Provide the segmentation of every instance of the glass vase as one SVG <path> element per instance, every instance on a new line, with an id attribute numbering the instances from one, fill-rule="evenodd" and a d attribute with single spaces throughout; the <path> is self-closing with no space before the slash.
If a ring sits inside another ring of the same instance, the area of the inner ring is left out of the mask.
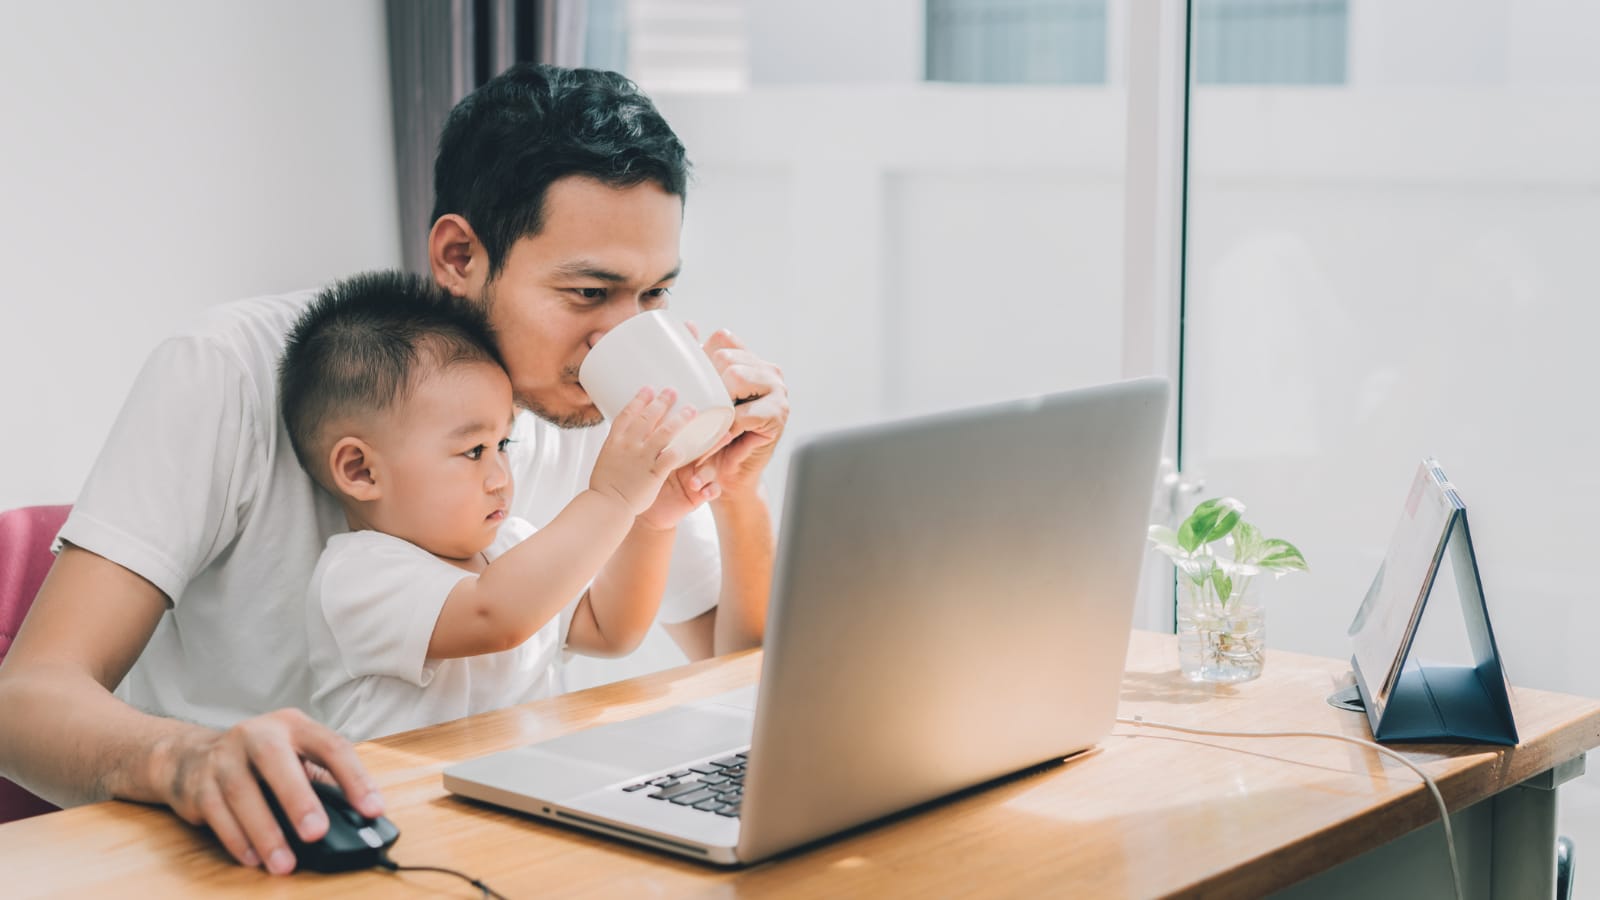
<path id="1" fill-rule="evenodd" d="M 1180 668 L 1184 677 L 1196 682 L 1233 683 L 1251 680 L 1260 676 L 1263 668 L 1265 647 L 1264 609 L 1260 605 L 1255 578 L 1245 578 L 1225 597 L 1219 597 L 1213 580 L 1188 578 L 1180 572 L 1177 617 Z"/>

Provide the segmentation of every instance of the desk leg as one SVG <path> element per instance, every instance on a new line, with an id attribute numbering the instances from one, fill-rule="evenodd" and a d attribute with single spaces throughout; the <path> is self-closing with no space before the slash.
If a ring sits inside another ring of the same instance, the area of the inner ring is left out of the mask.
<path id="1" fill-rule="evenodd" d="M 1492 861 L 1491 870 L 1492 896 L 1496 898 L 1554 898 L 1556 894 L 1557 787 L 1585 773 L 1585 757 L 1581 755 L 1494 797 Z"/>
<path id="2" fill-rule="evenodd" d="M 1557 787 L 1585 771 L 1582 756 L 1451 815 L 1467 900 L 1518 900 L 1555 897 Z M 1436 822 L 1270 896 L 1275 900 L 1327 900 L 1357 896 L 1406 897 L 1410 900 L 1450 900 L 1453 896 L 1442 827 Z"/>
<path id="3" fill-rule="evenodd" d="M 1555 897 L 1557 790 L 1521 784 L 1493 797 L 1493 835 L 1491 872 L 1492 898 L 1544 898 L 1551 900 Z"/>

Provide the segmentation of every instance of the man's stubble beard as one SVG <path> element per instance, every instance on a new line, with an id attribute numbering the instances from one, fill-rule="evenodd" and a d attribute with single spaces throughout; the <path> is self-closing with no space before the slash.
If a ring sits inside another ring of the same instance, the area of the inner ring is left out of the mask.
<path id="1" fill-rule="evenodd" d="M 514 400 L 518 407 L 526 410 L 555 426 L 564 429 L 576 429 L 593 427 L 602 423 L 604 418 L 597 408 L 591 406 L 587 409 L 565 413 L 557 413 L 518 390 L 514 395 Z M 577 383 L 577 369 L 566 368 L 561 373 L 563 383 Z"/>
<path id="2" fill-rule="evenodd" d="M 514 402 L 518 408 L 526 410 L 560 429 L 577 429 L 593 427 L 602 423 L 605 417 L 592 404 L 588 409 L 565 413 L 557 413 L 535 399 L 519 390 L 513 385 Z M 485 285 L 483 293 L 475 300 L 485 317 L 492 321 L 491 310 L 493 301 L 489 294 L 489 287 Z M 561 372 L 561 383 L 577 384 L 579 370 L 575 367 L 564 367 Z M 502 338 L 497 331 L 491 331 L 497 345 Z M 501 356 L 505 356 L 502 349 Z"/>

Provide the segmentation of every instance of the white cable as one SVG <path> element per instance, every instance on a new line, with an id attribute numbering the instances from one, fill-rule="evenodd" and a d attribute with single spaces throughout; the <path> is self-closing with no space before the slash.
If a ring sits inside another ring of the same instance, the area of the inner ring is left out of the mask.
<path id="1" fill-rule="evenodd" d="M 1118 716 L 1116 722 L 1139 727 L 1154 728 L 1207 736 L 1258 738 L 1314 737 L 1333 739 L 1373 749 L 1401 763 L 1416 773 L 1431 792 L 1440 814 L 1448 850 L 1456 900 L 1463 900 L 1464 897 L 1448 809 L 1434 780 L 1404 756 L 1375 742 L 1336 733 L 1309 731 L 1253 732 L 1209 730 L 1145 720 L 1141 714 L 1130 718 Z"/>

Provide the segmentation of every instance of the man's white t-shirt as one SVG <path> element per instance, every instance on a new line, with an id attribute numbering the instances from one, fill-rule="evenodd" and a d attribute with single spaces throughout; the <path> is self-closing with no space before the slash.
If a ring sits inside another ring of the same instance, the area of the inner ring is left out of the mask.
<path id="1" fill-rule="evenodd" d="M 276 371 L 287 333 L 315 291 L 214 306 L 195 325 L 157 346 L 140 372 L 59 538 L 97 554 L 141 575 L 164 593 L 170 605 L 116 694 L 141 710 L 221 728 L 279 707 L 311 708 L 304 605 L 309 578 L 330 535 L 348 530 L 337 501 L 315 486 L 296 461 L 277 406 Z M 511 514 L 538 525 L 546 524 L 585 486 L 606 429 L 562 430 L 524 412 L 519 415 L 511 459 L 516 482 Z M 710 510 L 701 508 L 681 523 L 659 620 L 683 622 L 713 607 L 720 584 L 720 560 Z"/>
<path id="2" fill-rule="evenodd" d="M 470 573 L 405 540 L 373 530 L 332 535 L 311 578 L 306 607 L 306 624 L 313 684 L 312 716 L 356 742 L 554 695 L 562 690 L 558 659 L 577 604 L 577 597 L 523 644 L 506 651 L 456 659 L 429 659 L 426 651 L 449 592 Z M 502 523 L 495 541 L 484 552 L 490 562 L 536 531 L 527 521 L 510 516 Z"/>

